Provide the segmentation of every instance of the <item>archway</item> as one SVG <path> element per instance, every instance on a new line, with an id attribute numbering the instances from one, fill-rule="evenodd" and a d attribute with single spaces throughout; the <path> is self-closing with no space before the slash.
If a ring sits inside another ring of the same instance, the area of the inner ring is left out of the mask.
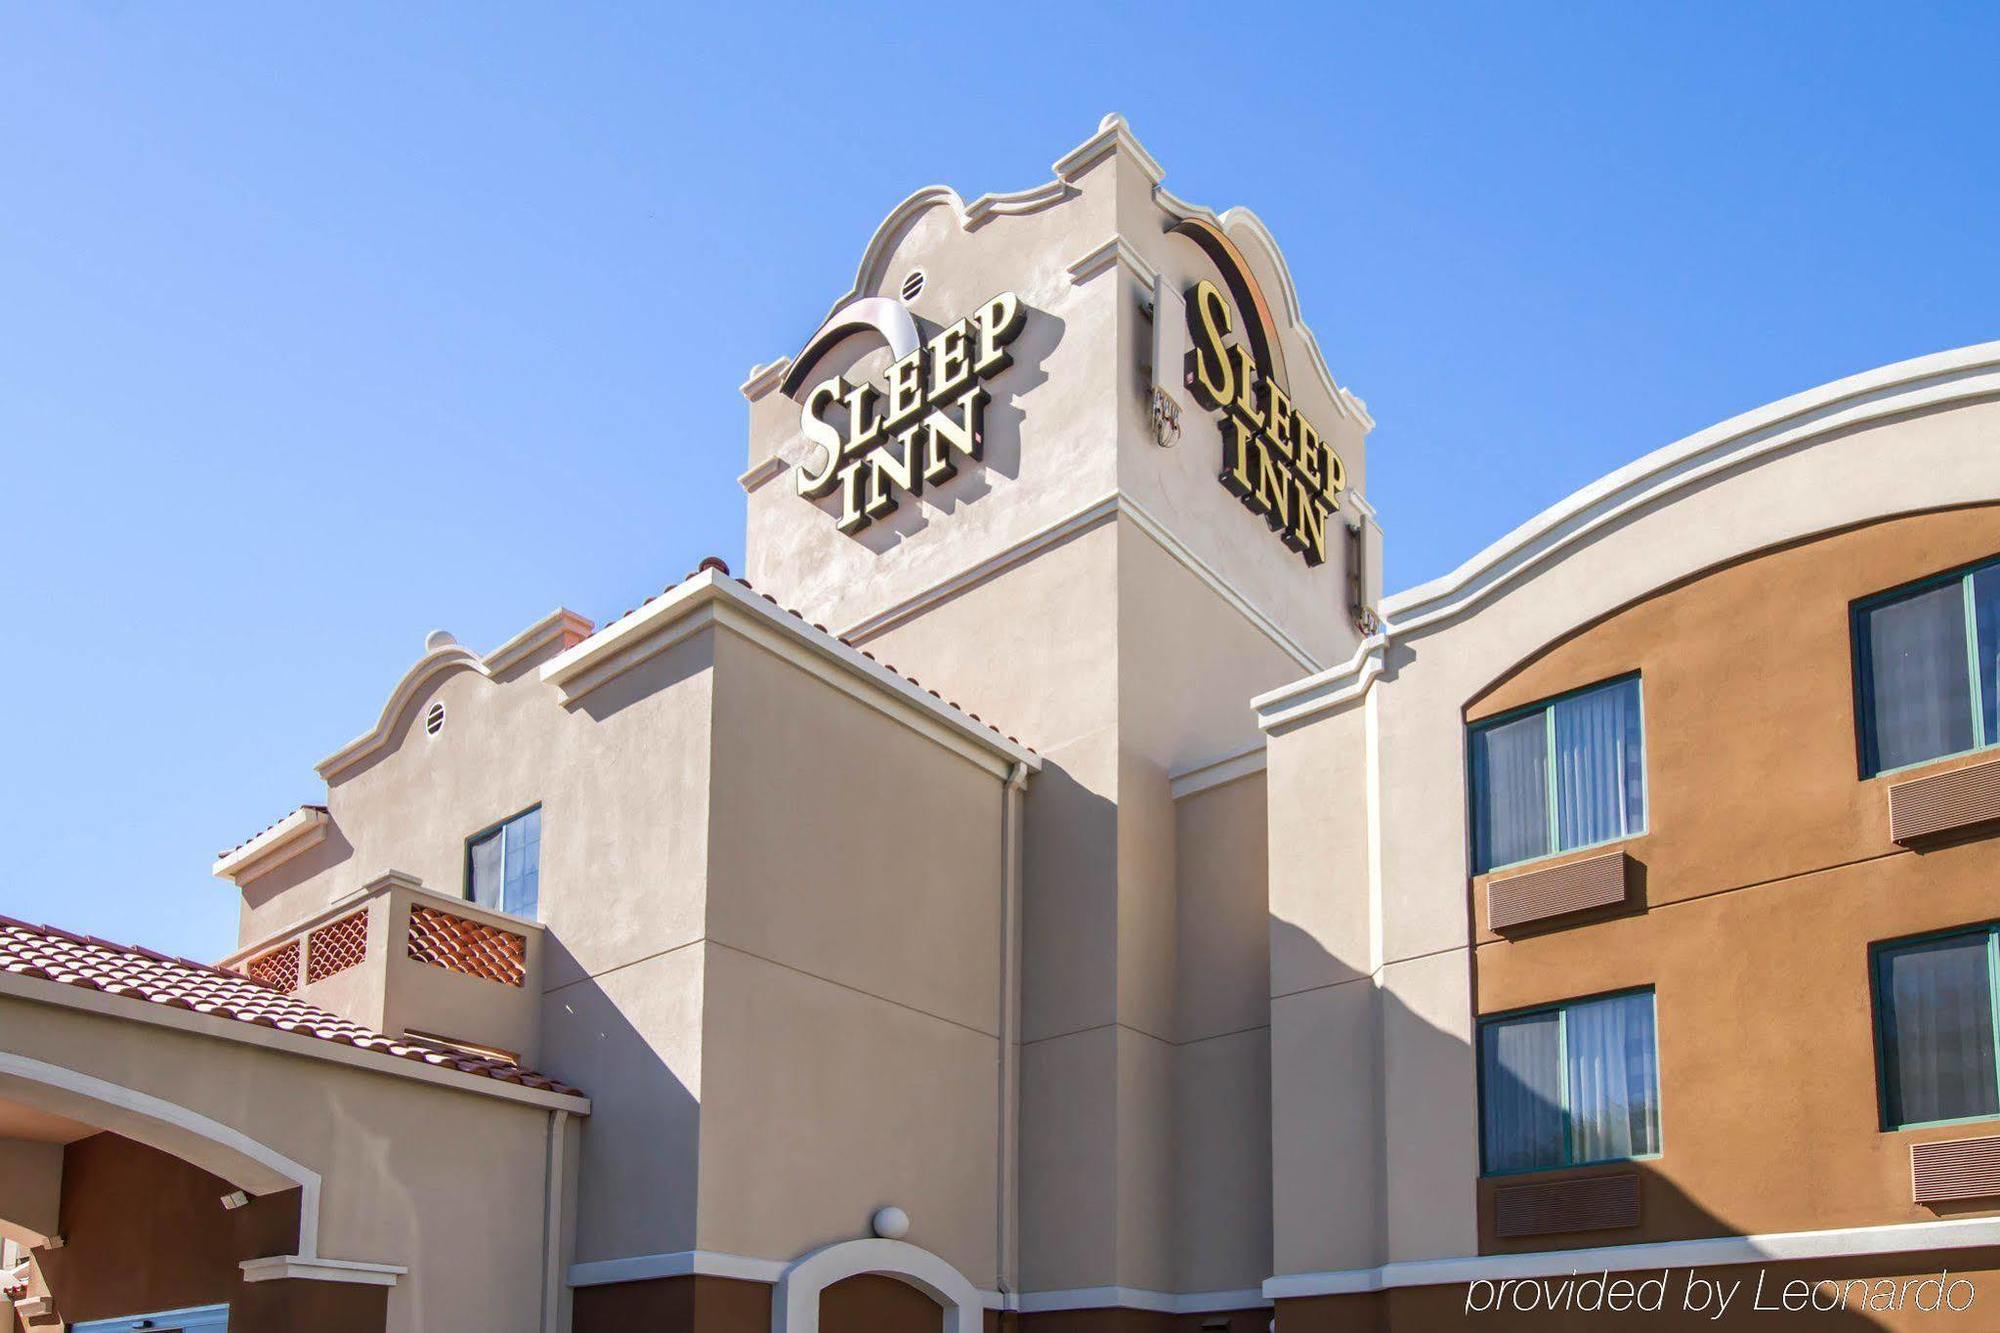
<path id="1" fill-rule="evenodd" d="M 946 1333 L 982 1333 L 983 1305 L 979 1292 L 957 1269 L 937 1255 L 907 1242 L 873 1238 L 834 1244 L 811 1253 L 790 1265 L 778 1282 L 772 1305 L 772 1333 L 820 1333 L 822 1296 L 826 1289 L 847 1279 L 873 1275 L 892 1278 L 916 1289 L 940 1307 L 939 1327 Z"/>

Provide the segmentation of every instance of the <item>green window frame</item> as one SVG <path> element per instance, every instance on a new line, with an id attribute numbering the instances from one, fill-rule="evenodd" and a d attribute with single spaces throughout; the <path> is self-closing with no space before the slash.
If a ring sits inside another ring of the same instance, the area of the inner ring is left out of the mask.
<path id="1" fill-rule="evenodd" d="M 1476 1024 L 1476 1065 L 1479 1120 L 1479 1143 L 1482 1175 L 1494 1177 L 1518 1175 L 1619 1162 L 1655 1160 L 1663 1154 L 1663 1117 L 1660 1072 L 1660 1040 L 1655 987 L 1643 986 L 1522 1008 L 1481 1017 Z M 1606 1124 L 1586 1125 L 1577 1107 L 1578 1092 L 1572 1085 L 1575 1071 L 1571 1058 L 1571 1015 L 1575 1012 L 1642 997 L 1646 1000 L 1647 1068 L 1651 1079 L 1649 1095 L 1644 1102 L 1651 1112 L 1638 1137 L 1647 1141 L 1637 1152 L 1594 1152 L 1581 1142 L 1587 1136 L 1604 1139 Z M 1557 1096 L 1552 1108 L 1559 1115 L 1560 1154 L 1553 1158 L 1515 1164 L 1496 1163 L 1495 1141 L 1505 1130 L 1495 1124 L 1499 1090 L 1492 1085 L 1496 1053 L 1488 1036 L 1512 1026 L 1544 1022 L 1552 1016 L 1556 1021 L 1555 1080 Z"/>
<path id="2" fill-rule="evenodd" d="M 1890 1030 L 1893 1006 L 1889 1002 L 1889 963 L 1897 957 L 1956 942 L 1985 939 L 1989 1021 L 1989 1052 L 1996 1089 L 2000 1087 L 2000 922 L 1989 922 L 1878 942 L 1870 946 L 1871 1011 L 1876 1062 L 1880 1128 L 1885 1132 L 2000 1120 L 2000 1101 L 1993 1110 L 1966 1115 L 1937 1118 L 1905 1119 L 1897 1113 L 1902 1100 L 1892 1086 L 1894 1037 Z"/>
<path id="3" fill-rule="evenodd" d="M 1850 607 L 1850 631 L 1854 673 L 1854 704 L 1860 774 L 1863 779 L 1912 768 L 1946 758 L 2000 747 L 2000 679 L 1988 680 L 1980 668 L 1982 636 L 1992 645 L 2000 644 L 2000 601 L 1982 605 L 1978 595 L 1983 585 L 1990 595 L 2000 580 L 2000 557 L 1990 557 L 1857 599 Z M 1971 744 L 1889 763 L 1882 760 L 1882 741 L 1875 703 L 1877 672 L 1868 628 L 1873 613 L 1956 584 L 1961 589 L 1966 686 Z"/>
<path id="4" fill-rule="evenodd" d="M 1650 801 L 1646 770 L 1646 730 L 1642 676 L 1635 671 L 1578 688 L 1468 724 L 1466 731 L 1468 834 L 1475 875 L 1527 865 L 1549 857 L 1630 840 L 1647 832 Z M 1615 696 L 1629 706 L 1631 752 L 1624 756 L 1624 770 L 1615 815 L 1615 827 L 1591 836 L 1565 832 L 1565 822 L 1586 823 L 1582 810 L 1565 802 L 1559 717 L 1567 710 L 1594 698 Z M 1541 774 L 1545 842 L 1543 848 L 1524 855 L 1502 857 L 1496 852 L 1491 787 L 1487 743 L 1496 733 L 1538 716 L 1542 719 Z"/>

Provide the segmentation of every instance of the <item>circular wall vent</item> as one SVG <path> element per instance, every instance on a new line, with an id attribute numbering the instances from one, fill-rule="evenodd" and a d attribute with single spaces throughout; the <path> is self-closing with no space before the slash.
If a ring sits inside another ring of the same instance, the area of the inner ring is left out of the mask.
<path id="1" fill-rule="evenodd" d="M 445 705 L 440 701 L 432 704 L 425 714 L 424 726 L 428 735 L 434 737 L 440 733 L 445 725 L 446 717 Z"/>
<path id="2" fill-rule="evenodd" d="M 907 302 L 916 299 L 921 293 L 925 285 L 926 277 L 922 269 L 914 269 L 905 278 L 901 288 L 902 299 Z"/>

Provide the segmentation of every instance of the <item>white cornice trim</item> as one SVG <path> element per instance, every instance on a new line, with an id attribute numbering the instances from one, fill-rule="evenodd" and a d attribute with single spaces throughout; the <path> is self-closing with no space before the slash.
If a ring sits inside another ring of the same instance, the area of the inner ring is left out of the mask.
<path id="1" fill-rule="evenodd" d="M 221 1016 L 199 1013 L 84 989 L 55 981 L 0 972 L 0 997 L 54 1005 L 119 1020 L 142 1023 L 347 1066 L 374 1073 L 405 1078 L 441 1087 L 539 1107 L 589 1114 L 589 1098 L 525 1086 Z"/>
<path id="2" fill-rule="evenodd" d="M 1039 553 L 1079 535 L 1115 517 L 1118 510 L 1118 498 L 1114 493 L 1091 503 L 1072 514 L 975 563 L 907 599 L 849 626 L 842 636 L 855 644 L 867 643 L 879 635 L 975 585 L 985 581 Z"/>
<path id="3" fill-rule="evenodd" d="M 1095 277 L 1116 267 L 1123 267 L 1149 295 L 1158 279 L 1158 271 L 1121 235 L 1113 235 L 1067 267 L 1066 271 L 1073 285 L 1081 286 Z"/>
<path id="4" fill-rule="evenodd" d="M 1122 1308 L 1178 1314 L 1191 1314 L 1268 1307 L 1271 1302 L 1258 1288 L 1190 1293 L 1168 1293 L 1128 1287 L 1108 1286 L 1015 1294 L 983 1289 L 977 1291 L 984 1308 L 1027 1313 L 1066 1310 Z M 786 1262 L 713 1251 L 692 1250 L 574 1263 L 568 1271 L 567 1281 L 572 1288 L 697 1275 L 776 1284 L 792 1266 Z"/>
<path id="5" fill-rule="evenodd" d="M 782 382 L 792 359 L 788 356 L 782 356 L 771 362 L 752 368 L 739 390 L 748 401 L 755 403 Z"/>
<path id="6" fill-rule="evenodd" d="M 316 773 L 330 784 L 342 774 L 386 748 L 390 740 L 396 719 L 433 677 L 451 669 L 467 668 L 489 679 L 547 643 L 565 635 L 587 636 L 595 627 L 589 619 L 565 608 L 559 607 L 483 657 L 452 641 L 430 649 L 409 668 L 393 689 L 374 727 L 318 763 Z"/>
<path id="7" fill-rule="evenodd" d="M 1121 514 L 1258 629 L 1305 670 L 1318 671 L 1320 663 L 1233 584 L 1167 530 L 1164 525 L 1130 497 L 1113 492 L 992 555 L 975 562 L 921 592 L 857 622 L 843 632 L 843 637 L 856 644 L 865 644 L 894 627 L 1044 551 L 1084 533 Z"/>
<path id="8" fill-rule="evenodd" d="M 253 1258 L 239 1263 L 245 1282 L 256 1282 L 291 1279 L 390 1287 L 396 1285 L 398 1278 L 409 1273 L 406 1266 L 354 1261 L 308 1258 L 296 1255 Z"/>
<path id="9" fill-rule="evenodd" d="M 569 636 L 578 641 L 595 630 L 594 622 L 578 613 L 563 607 L 559 607 L 487 654 L 482 661 L 489 674 L 496 675 L 509 669 L 548 644 Z"/>
<path id="10" fill-rule="evenodd" d="M 211 867 L 212 875 L 241 885 L 296 857 L 323 841 L 332 822 L 328 811 L 316 806 L 301 806 L 285 818 L 238 847 L 220 856 Z"/>
<path id="11" fill-rule="evenodd" d="M 1350 661 L 1252 699 L 1266 732 L 1333 710 L 1363 697 L 1382 671 L 1385 648 L 1431 626 L 1468 614 L 1531 573 L 1588 541 L 1597 532 L 1638 512 L 1663 505 L 1719 475 L 1771 455 L 1891 418 L 2000 395 L 2000 340 L 1912 359 L 1829 383 L 1745 413 L 1655 451 L 1581 489 L 1528 521 L 1447 576 L 1385 598 L 1380 606 L 1387 623 L 1382 633 L 1366 641 Z"/>
<path id="12" fill-rule="evenodd" d="M 1018 763 L 1038 771 L 1041 759 L 1025 745 L 1010 740 L 844 642 L 757 595 L 735 579 L 707 569 L 543 665 L 540 677 L 556 687 L 565 706 L 573 705 L 593 689 L 711 623 L 722 624 L 865 702 L 1003 777 Z"/>
<path id="13" fill-rule="evenodd" d="M 1253 697 L 1250 704 L 1257 713 L 1260 729 L 1269 733 L 1362 699 L 1384 670 L 1385 653 L 1393 630 L 1384 630 L 1360 642 L 1350 660 L 1293 683 Z"/>
<path id="14" fill-rule="evenodd" d="M 1382 612 L 1404 634 L 1475 608 L 1526 573 L 1575 546 L 1611 522 L 1662 503 L 1724 471 L 1811 440 L 1897 416 L 2000 393 L 2000 340 L 1907 360 L 1828 383 L 1744 413 L 1654 451 L 1592 483 L 1535 516 L 1445 576 L 1383 599 Z"/>
<path id="15" fill-rule="evenodd" d="M 752 493 L 788 469 L 792 464 L 779 454 L 775 453 L 738 476 L 738 484 L 745 493 Z"/>
<path id="16" fill-rule="evenodd" d="M 973 232 L 995 217 L 1031 215 L 1079 195 L 1075 180 L 1112 153 L 1123 153 L 1156 185 L 1163 173 L 1158 161 L 1140 144 L 1121 115 L 1106 116 L 1096 133 L 1052 164 L 1053 180 L 1016 192 L 982 194 L 968 205 L 954 189 L 939 184 L 914 191 L 887 214 L 864 247 L 852 288 L 829 306 L 828 318 L 852 301 L 876 293 L 883 284 L 883 271 L 891 252 L 910 222 L 931 208 L 949 207 L 963 232 Z M 753 402 L 768 393 L 789 367 L 788 357 L 752 369 L 741 390 Z"/>
<path id="17" fill-rule="evenodd" d="M 409 668 L 393 689 L 374 726 L 315 765 L 318 776 L 330 783 L 346 771 L 386 748 L 396 719 L 432 678 L 449 670 L 470 669 L 490 678 L 491 672 L 477 654 L 457 643 L 447 643 L 428 651 Z"/>
<path id="18" fill-rule="evenodd" d="M 710 1251 L 691 1250 L 576 1263 L 569 1268 L 567 1279 L 572 1288 L 694 1275 L 721 1277 L 775 1284 L 790 1266 L 784 1262 Z"/>
<path id="19" fill-rule="evenodd" d="M 1282 629 L 1274 618 L 1267 614 L 1221 574 L 1206 563 L 1140 504 L 1128 496 L 1119 496 L 1120 510 L 1132 520 L 1137 528 L 1188 569 L 1221 598 L 1239 612 L 1304 669 L 1316 673 L 1322 665 L 1312 654 Z"/>
<path id="20" fill-rule="evenodd" d="M 1222 1312 L 1270 1307 L 1272 1302 L 1257 1288 L 1189 1293 L 1172 1293 L 1118 1286 L 1020 1293 L 1006 1307 L 1024 1313 L 1120 1308 L 1179 1315 Z"/>
<path id="21" fill-rule="evenodd" d="M 1734 1236 L 1579 1249 L 1394 1262 L 1379 1267 L 1273 1276 L 1263 1283 L 1263 1295 L 1276 1300 L 1500 1279 L 1523 1279 L 1596 1273 L 1811 1260 L 1984 1247 L 2000 1244 L 2000 1216 L 1828 1230 Z"/>
<path id="22" fill-rule="evenodd" d="M 1169 779 L 1172 798 L 1178 800 L 1249 775 L 1263 771 L 1267 768 L 1268 754 L 1266 741 L 1260 741 L 1231 753 L 1170 774 Z"/>
<path id="23" fill-rule="evenodd" d="M 1149 185 L 1157 186 L 1164 176 L 1164 169 L 1155 157 L 1139 142 L 1123 116 L 1115 112 L 1104 117 L 1096 134 L 1059 159 L 1052 167 L 1058 181 L 1069 182 L 1082 175 L 1098 162 L 1116 152 L 1122 152 L 1132 160 L 1147 178 Z"/>

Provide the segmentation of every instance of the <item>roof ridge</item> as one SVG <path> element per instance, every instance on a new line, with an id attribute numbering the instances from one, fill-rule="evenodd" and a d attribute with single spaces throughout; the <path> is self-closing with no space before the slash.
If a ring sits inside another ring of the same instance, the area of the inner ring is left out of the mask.
<path id="1" fill-rule="evenodd" d="M 894 665 L 881 660 L 843 635 L 836 634 L 821 623 L 807 620 L 801 612 L 778 601 L 771 593 L 758 590 L 747 578 L 732 574 L 726 562 L 711 554 L 685 577 L 600 625 L 583 642 L 593 638 L 706 572 L 714 572 L 761 598 L 785 614 L 845 647 L 860 654 L 911 685 L 927 693 L 942 704 L 996 735 L 1039 756 L 1039 751 L 953 700 L 948 699 L 912 676 L 897 670 Z"/>

